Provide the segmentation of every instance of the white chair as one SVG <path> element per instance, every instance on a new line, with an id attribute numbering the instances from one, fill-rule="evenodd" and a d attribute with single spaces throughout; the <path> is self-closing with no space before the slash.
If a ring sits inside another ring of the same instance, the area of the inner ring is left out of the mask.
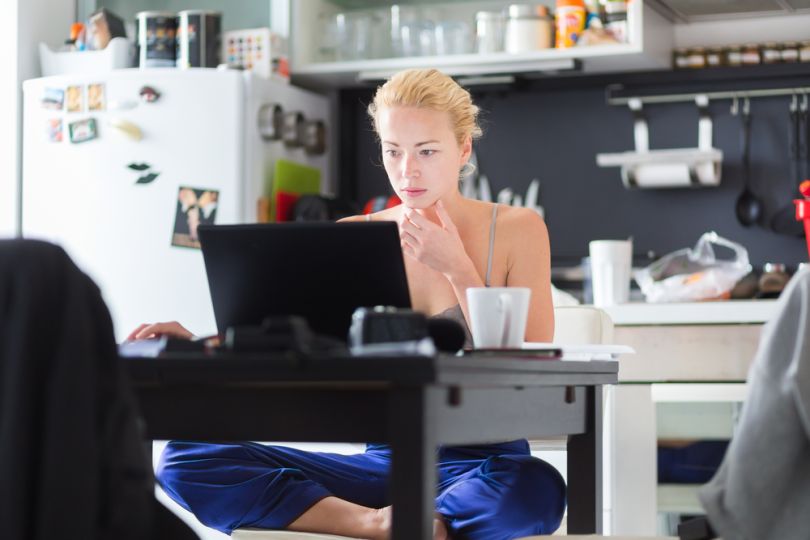
<path id="1" fill-rule="evenodd" d="M 561 306 L 555 308 L 555 334 L 554 343 L 564 345 L 595 344 L 604 344 L 611 343 L 613 338 L 613 324 L 611 319 L 603 310 L 590 306 Z M 344 540 L 345 537 L 323 534 L 304 533 L 285 531 L 250 529 L 240 529 L 233 532 L 231 536 L 234 540 Z M 553 446 L 555 450 L 564 447 L 564 441 L 550 441 L 531 441 L 532 447 L 542 447 L 541 453 Z"/>

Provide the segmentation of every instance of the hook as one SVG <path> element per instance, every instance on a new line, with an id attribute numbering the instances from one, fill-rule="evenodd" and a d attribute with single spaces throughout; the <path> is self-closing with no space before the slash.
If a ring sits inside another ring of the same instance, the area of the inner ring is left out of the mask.
<path id="1" fill-rule="evenodd" d="M 808 97 L 807 92 L 803 91 L 802 94 L 802 103 L 801 101 L 800 111 L 806 113 L 808 110 Z"/>
<path id="2" fill-rule="evenodd" d="M 731 115 L 736 116 L 737 116 L 739 111 L 739 107 L 738 96 L 734 93 L 732 104 L 730 110 Z"/>
<path id="3" fill-rule="evenodd" d="M 743 115 L 745 116 L 749 116 L 750 114 L 750 101 L 749 97 L 746 96 L 744 99 L 743 110 Z"/>
<path id="4" fill-rule="evenodd" d="M 798 99 L 797 94 L 794 90 L 792 97 L 789 109 L 790 109 L 790 112 L 796 112 L 798 105 Z"/>

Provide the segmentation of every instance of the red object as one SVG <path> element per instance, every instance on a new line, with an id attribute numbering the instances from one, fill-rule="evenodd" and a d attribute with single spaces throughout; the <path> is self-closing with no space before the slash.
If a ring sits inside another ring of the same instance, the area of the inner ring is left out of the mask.
<path id="1" fill-rule="evenodd" d="M 301 195 L 297 193 L 278 191 L 276 194 L 275 222 L 285 222 L 292 221 L 294 216 L 294 210 L 295 204 Z"/>
<path id="2" fill-rule="evenodd" d="M 805 234 L 808 250 L 808 258 L 810 258 L 810 180 L 805 180 L 800 184 L 799 189 L 805 199 L 794 199 L 796 221 L 804 221 Z"/>
<path id="3" fill-rule="evenodd" d="M 399 205 L 401 201 L 396 194 L 389 197 L 381 196 L 374 197 L 367 202 L 364 207 L 362 213 L 365 214 L 371 214 L 386 209 Z"/>

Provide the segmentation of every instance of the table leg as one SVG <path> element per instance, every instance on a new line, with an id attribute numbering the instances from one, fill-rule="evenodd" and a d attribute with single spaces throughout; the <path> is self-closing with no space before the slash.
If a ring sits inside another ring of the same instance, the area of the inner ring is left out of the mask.
<path id="1" fill-rule="evenodd" d="M 568 477 L 568 516 L 567 529 L 569 533 L 578 534 L 602 533 L 603 508 L 602 497 L 602 386 L 588 386 L 585 390 L 587 406 L 586 429 L 584 433 L 570 436 L 567 447 Z"/>
<path id="2" fill-rule="evenodd" d="M 389 438 L 392 449 L 392 458 L 390 485 L 393 513 L 392 540 L 431 540 L 437 482 L 436 463 L 436 439 L 435 409 L 431 406 L 436 397 L 436 391 L 427 387 L 393 389 L 391 395 L 389 429 Z"/>

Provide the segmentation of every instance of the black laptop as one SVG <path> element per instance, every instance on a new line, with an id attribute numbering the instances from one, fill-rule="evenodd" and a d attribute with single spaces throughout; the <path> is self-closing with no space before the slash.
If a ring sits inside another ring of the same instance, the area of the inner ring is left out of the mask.
<path id="1" fill-rule="evenodd" d="M 258 325 L 267 317 L 297 315 L 304 317 L 313 331 L 346 341 L 352 314 L 356 308 L 382 305 L 407 308 L 411 305 L 397 227 L 394 222 L 360 222 L 356 223 L 304 222 L 271 224 L 200 226 L 198 230 L 218 331 L 223 334 L 228 327 Z"/>

